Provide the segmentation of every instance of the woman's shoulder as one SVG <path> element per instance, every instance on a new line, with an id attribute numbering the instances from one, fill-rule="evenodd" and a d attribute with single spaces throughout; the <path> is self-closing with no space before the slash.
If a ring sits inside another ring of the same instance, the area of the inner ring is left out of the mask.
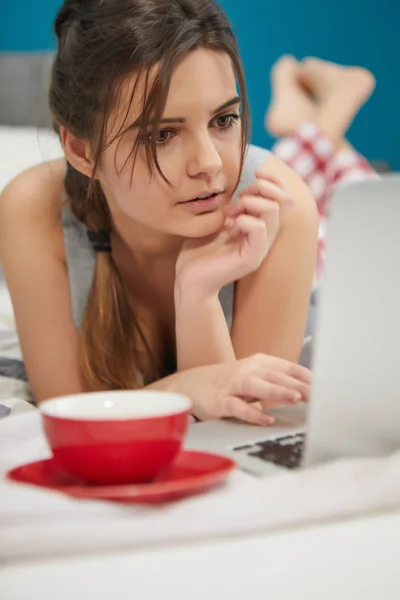
<path id="1" fill-rule="evenodd" d="M 38 228 L 44 233 L 51 234 L 57 249 L 62 255 L 63 251 L 61 220 L 63 185 L 65 170 L 65 163 L 63 159 L 37 165 L 23 172 L 13 179 L 4 189 L 0 195 L 0 231 L 12 232 L 16 236 L 37 232 Z"/>
<path id="2" fill-rule="evenodd" d="M 31 217 L 38 215 L 41 217 L 49 218 L 58 212 L 60 216 L 61 204 L 60 200 L 63 192 L 63 186 L 65 171 L 65 159 L 60 159 L 53 161 L 43 163 L 30 168 L 16 176 L 4 189 L 0 195 L 1 200 L 0 209 L 14 212 L 25 211 Z"/>

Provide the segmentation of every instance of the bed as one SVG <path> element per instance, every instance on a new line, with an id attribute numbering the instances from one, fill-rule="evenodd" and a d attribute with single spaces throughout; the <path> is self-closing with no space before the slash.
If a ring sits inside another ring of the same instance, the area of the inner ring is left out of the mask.
<path id="1" fill-rule="evenodd" d="M 304 528 L 307 523 L 319 524 L 348 517 L 347 527 L 352 527 L 351 548 L 358 564 L 349 563 L 351 555 L 341 562 L 339 552 L 324 555 L 324 567 L 334 574 L 331 597 L 354 597 L 354 590 L 372 590 L 371 598 L 381 584 L 383 567 L 387 567 L 383 574 L 392 586 L 390 598 L 400 597 L 393 564 L 395 537 L 389 532 L 399 530 L 399 513 L 394 511 L 400 499 L 399 470 L 400 454 L 374 459 L 334 463 L 323 468 L 263 481 L 238 473 L 231 486 L 220 490 L 213 496 L 191 500 L 186 504 L 163 508 L 160 513 L 127 507 L 73 503 L 60 496 L 9 484 L 4 479 L 4 472 L 12 466 L 43 457 L 47 451 L 41 434 L 38 413 L 29 402 L 29 390 L 26 383 L 12 378 L 0 377 L 0 416 L 29 411 L 33 413 L 5 419 L 0 423 L 0 485 L 3 497 L 1 517 L 2 559 L 10 564 L 1 576 L 3 585 L 13 589 L 19 598 L 27 597 L 26 583 L 21 583 L 29 560 L 34 560 L 38 585 L 56 576 L 55 566 L 39 560 L 79 556 L 68 567 L 83 568 L 81 553 L 94 556 L 95 552 L 135 551 L 135 556 L 129 555 L 129 568 L 135 557 L 142 556 L 149 573 L 159 572 L 162 581 L 169 572 L 159 560 L 161 570 L 154 572 L 154 549 L 164 545 L 166 555 L 171 552 L 171 542 L 193 542 L 193 549 L 206 555 L 212 550 L 209 538 L 228 534 L 231 546 L 234 532 L 242 537 L 232 547 L 238 556 L 251 553 L 253 563 L 259 553 L 258 589 L 267 581 L 263 568 L 276 554 L 277 539 L 271 534 L 287 528 L 281 543 L 282 555 L 269 572 L 280 575 L 271 583 L 276 593 L 282 597 L 282 574 L 287 574 L 288 556 L 292 556 L 302 579 L 298 578 L 290 591 L 308 590 L 308 597 L 320 597 L 326 586 L 323 578 L 315 579 L 315 560 L 317 549 L 297 565 L 300 551 L 311 543 L 313 531 Z M 0 56 L 0 191 L 18 173 L 26 168 L 61 155 L 60 144 L 49 128 L 50 120 L 42 101 L 46 95 L 50 56 Z M 20 357 L 11 302 L 4 281 L 0 276 L 0 355 L 12 360 Z M 386 527 L 379 521 L 375 530 L 372 526 L 361 531 L 356 527 L 361 515 L 370 513 L 391 519 Z M 105 568 L 101 589 L 113 590 L 116 582 L 128 586 L 123 576 Z M 336 523 L 329 526 L 331 535 L 337 530 L 337 537 L 329 543 L 336 548 L 344 532 Z M 371 543 L 372 538 L 387 546 L 383 562 Z M 365 560 L 373 556 L 367 578 L 369 589 L 365 585 Z M 71 592 L 79 577 L 70 572 L 71 584 L 64 596 Z M 329 531 L 321 527 L 318 544 L 329 536 Z M 258 551 L 251 543 L 250 532 L 257 532 Z M 9 571 L 13 562 L 20 562 L 20 570 Z M 250 581 L 255 569 L 245 578 L 241 572 L 241 581 Z M 217 555 L 215 565 L 226 555 L 226 550 Z M 187 585 L 176 597 L 187 597 Z M 219 578 L 221 585 L 229 584 L 229 577 Z M 340 593 L 333 584 L 338 581 L 343 584 Z M 297 532 L 303 533 L 297 544 L 294 538 Z M 229 589 L 235 597 L 233 579 Z M 374 566 L 378 565 L 379 577 L 375 576 Z M 105 566 L 113 559 L 108 554 Z M 95 568 L 103 568 L 99 561 Z M 247 522 L 251 516 L 252 528 Z M 270 548 L 264 544 L 271 540 Z"/>

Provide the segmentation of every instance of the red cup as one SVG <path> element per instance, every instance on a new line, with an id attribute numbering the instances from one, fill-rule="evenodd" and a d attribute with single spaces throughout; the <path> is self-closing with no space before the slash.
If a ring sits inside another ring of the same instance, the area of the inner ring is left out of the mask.
<path id="1" fill-rule="evenodd" d="M 176 457 L 181 449 L 188 425 L 191 402 L 186 396 L 161 392 L 139 391 L 112 391 L 69 396 L 52 399 L 42 403 L 40 407 L 45 434 L 56 460 L 65 471 L 87 483 L 97 485 L 129 484 L 150 481 L 167 468 Z"/>

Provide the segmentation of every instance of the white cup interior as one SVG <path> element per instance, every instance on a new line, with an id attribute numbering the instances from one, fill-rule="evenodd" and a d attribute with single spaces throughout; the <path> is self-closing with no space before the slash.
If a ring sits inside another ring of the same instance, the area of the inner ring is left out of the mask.
<path id="1" fill-rule="evenodd" d="M 172 415 L 181 413 L 191 409 L 191 402 L 186 396 L 163 392 L 139 391 L 111 391 L 67 396 L 53 399 L 43 402 L 40 406 L 41 414 L 61 418 L 87 420 L 109 420 L 132 419 L 142 419 Z"/>

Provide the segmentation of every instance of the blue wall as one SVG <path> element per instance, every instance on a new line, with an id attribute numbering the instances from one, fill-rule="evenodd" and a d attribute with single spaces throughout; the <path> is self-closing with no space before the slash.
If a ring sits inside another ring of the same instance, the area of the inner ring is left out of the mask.
<path id="1" fill-rule="evenodd" d="M 345 64 L 358 64 L 370 68 L 377 77 L 377 89 L 372 98 L 360 113 L 350 131 L 349 137 L 352 143 L 371 159 L 387 160 L 395 169 L 400 169 L 400 0 L 297 0 L 220 0 L 232 20 L 239 41 L 246 71 L 253 117 L 253 141 L 261 145 L 270 145 L 272 141 L 263 130 L 264 111 L 270 95 L 269 68 L 281 54 L 290 53 L 300 58 L 310 54 Z M 40 51 L 52 49 L 54 45 L 51 31 L 53 18 L 60 0 L 0 0 L 0 51 Z"/>

